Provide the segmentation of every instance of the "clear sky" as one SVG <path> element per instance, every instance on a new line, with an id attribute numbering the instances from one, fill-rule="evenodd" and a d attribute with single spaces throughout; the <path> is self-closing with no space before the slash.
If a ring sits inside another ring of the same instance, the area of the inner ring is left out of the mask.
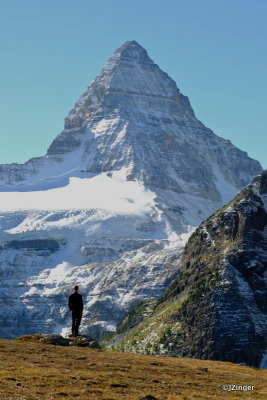
<path id="1" fill-rule="evenodd" d="M 266 104 L 267 82 L 267 0 L 45 0 L 0 0 L 0 163 L 23 162 L 32 157 L 44 155 L 53 138 L 63 129 L 64 118 L 82 93 L 98 73 L 117 47 L 127 40 L 136 40 L 147 50 L 150 57 L 175 80 L 182 93 L 188 96 L 197 117 L 218 135 L 230 140 L 237 146 L 261 162 L 263 167 L 267 169 L 267 109 Z"/>

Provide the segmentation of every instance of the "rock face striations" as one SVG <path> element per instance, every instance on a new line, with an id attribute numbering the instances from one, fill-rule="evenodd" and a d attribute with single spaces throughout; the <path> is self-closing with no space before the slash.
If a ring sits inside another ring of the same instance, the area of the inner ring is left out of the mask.
<path id="1" fill-rule="evenodd" d="M 159 297 L 176 274 L 176 261 L 188 235 L 200 222 L 229 200 L 261 170 L 260 164 L 235 147 L 230 142 L 219 137 L 197 120 L 187 98 L 179 92 L 174 81 L 151 60 L 144 49 L 136 41 L 128 41 L 118 48 L 103 69 L 80 98 L 65 120 L 64 130 L 55 138 L 44 157 L 32 159 L 22 164 L 0 165 L 0 200 L 1 216 L 0 278 L 1 298 L 0 337 L 11 337 L 40 331 L 44 333 L 62 333 L 71 320 L 65 302 L 72 286 L 78 284 L 84 297 L 85 307 L 83 322 L 84 333 L 101 337 L 101 332 L 114 330 L 117 322 L 134 303 L 145 298 Z"/>
<path id="2" fill-rule="evenodd" d="M 179 267 L 179 274 L 151 313 L 125 336 L 117 346 L 126 350 L 146 352 L 153 354 L 159 353 L 172 356 L 182 356 L 236 362 L 266 368 L 267 342 L 267 183 L 267 171 L 265 171 L 223 208 L 199 226 L 191 236 L 184 250 Z"/>

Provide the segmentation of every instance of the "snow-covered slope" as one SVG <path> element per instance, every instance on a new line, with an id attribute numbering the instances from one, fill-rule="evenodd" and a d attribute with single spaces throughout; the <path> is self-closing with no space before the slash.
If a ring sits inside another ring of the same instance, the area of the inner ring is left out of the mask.
<path id="1" fill-rule="evenodd" d="M 117 321 L 134 302 L 143 298 L 159 296 L 176 273 L 173 259 L 178 257 L 188 235 L 201 221 L 230 199 L 261 170 L 260 164 L 235 147 L 230 142 L 219 137 L 197 120 L 187 98 L 180 93 L 174 81 L 149 58 L 146 51 L 135 40 L 123 44 L 114 54 L 100 73 L 80 98 L 65 120 L 65 129 L 55 138 L 44 157 L 32 159 L 24 164 L 0 165 L 0 239 L 1 297 L 0 336 L 13 337 L 19 334 L 37 331 L 47 332 L 64 330 L 69 322 L 66 298 L 73 284 L 79 284 L 86 303 L 83 325 L 84 331 L 100 335 L 102 330 L 114 330 Z"/>

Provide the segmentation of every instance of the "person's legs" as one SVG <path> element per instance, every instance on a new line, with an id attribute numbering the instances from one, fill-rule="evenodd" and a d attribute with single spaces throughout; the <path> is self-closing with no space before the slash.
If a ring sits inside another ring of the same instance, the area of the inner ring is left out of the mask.
<path id="1" fill-rule="evenodd" d="M 82 313 L 83 312 L 78 311 L 76 315 L 75 324 L 75 336 L 78 336 L 80 323 L 81 323 Z"/>
<path id="2" fill-rule="evenodd" d="M 74 338 L 75 334 L 76 318 L 76 312 L 72 310 L 72 335 Z"/>

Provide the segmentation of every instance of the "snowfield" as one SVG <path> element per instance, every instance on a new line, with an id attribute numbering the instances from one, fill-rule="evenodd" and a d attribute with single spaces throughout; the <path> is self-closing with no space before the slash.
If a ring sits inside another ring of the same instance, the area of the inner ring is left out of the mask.
<path id="1" fill-rule="evenodd" d="M 70 177 L 67 185 L 46 190 L 16 192 L 0 192 L 1 211 L 26 210 L 55 210 L 102 209 L 108 212 L 129 214 L 142 213 L 152 206 L 155 195 L 140 183 L 136 182 L 124 181 L 120 179 L 113 178 L 108 177 L 106 173 L 102 173 L 91 177 L 84 178 Z"/>

